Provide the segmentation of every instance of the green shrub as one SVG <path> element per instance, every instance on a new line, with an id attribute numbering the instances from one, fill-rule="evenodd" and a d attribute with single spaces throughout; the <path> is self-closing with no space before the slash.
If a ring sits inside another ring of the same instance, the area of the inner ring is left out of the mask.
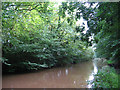
<path id="1" fill-rule="evenodd" d="M 95 76 L 94 74 L 94 80 L 90 83 L 93 84 L 92 88 L 118 88 L 118 75 L 115 70 L 114 68 L 110 68 L 108 71 L 108 69 L 104 70 L 98 70 L 98 72 Z"/>
<path id="2" fill-rule="evenodd" d="M 3 54 L 3 61 L 2 59 L 3 67 L 3 72 L 25 71 L 35 69 L 37 70 L 43 68 L 50 68 L 54 66 L 62 66 L 67 64 L 76 63 L 80 61 L 88 60 L 90 56 L 89 54 L 89 50 L 87 50 L 86 46 L 85 48 L 86 44 L 80 40 L 81 35 L 79 35 L 77 39 L 76 37 L 76 33 L 75 29 L 76 25 L 71 26 L 67 23 L 66 18 L 64 22 L 62 17 L 60 21 L 60 17 L 57 11 L 56 13 L 56 8 L 53 8 L 54 4 L 50 3 L 34 3 L 39 8 L 34 9 L 34 7 L 33 3 L 11 3 L 7 2 L 9 3 L 3 3 L 3 9 L 2 22 L 3 28 L 2 26 L 3 33 L 2 31 L 3 37 L 2 36 L 3 42 L 2 41 L 3 46 L 2 50 Z M 20 10 L 17 6 L 15 11 L 14 8 L 10 8 L 9 9 L 9 4 L 12 7 L 12 5 L 17 5 L 22 7 L 23 9 L 25 5 L 33 7 L 33 10 Z"/>

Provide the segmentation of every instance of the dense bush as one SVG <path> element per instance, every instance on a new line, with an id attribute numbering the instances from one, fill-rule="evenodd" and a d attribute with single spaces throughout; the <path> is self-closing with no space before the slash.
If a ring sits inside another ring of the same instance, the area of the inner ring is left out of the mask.
<path id="1" fill-rule="evenodd" d="M 116 68 L 120 68 L 119 62 L 120 64 L 120 58 L 119 60 L 120 56 L 119 54 L 120 52 L 120 42 L 119 27 L 119 15 L 118 17 L 119 8 L 118 10 L 119 3 L 114 3 L 108 2 L 110 3 L 100 3 L 99 5 L 98 12 L 96 16 L 99 17 L 99 21 L 97 26 L 97 30 L 99 31 L 95 36 L 96 41 L 97 39 L 96 52 L 97 57 L 103 57 L 109 59 L 107 60 L 112 60 L 113 64 L 114 62 L 114 67 Z M 104 12 L 104 16 L 103 14 Z"/>
<path id="2" fill-rule="evenodd" d="M 118 2 L 101 2 L 97 3 L 93 2 L 88 2 L 84 3 L 78 2 L 64 2 L 63 1 L 61 10 L 64 18 L 65 15 L 66 17 L 68 16 L 64 13 L 68 12 L 68 14 L 72 17 L 68 18 L 68 20 L 71 25 L 72 20 L 73 17 L 77 20 L 76 21 L 80 19 L 81 17 L 88 22 L 87 23 L 87 24 L 89 28 L 86 32 L 87 33 L 83 34 L 81 40 L 86 41 L 88 45 L 96 44 L 95 49 L 96 47 L 95 53 L 96 51 L 96 56 L 99 58 L 105 58 L 114 62 L 114 67 L 116 68 L 120 68 L 120 54 L 119 56 L 120 50 L 120 36 L 119 34 L 120 18 L 118 13 L 120 12 L 119 5 L 120 7 L 120 3 Z M 76 28 L 77 32 L 83 32 L 84 27 L 85 28 L 83 24 L 83 29 L 79 29 L 79 27 Z M 90 36 L 94 37 L 90 40 Z M 74 13 L 75 13 L 75 17 L 74 17 Z"/>
<path id="3" fill-rule="evenodd" d="M 65 44 L 68 46 L 66 47 L 65 47 L 61 44 L 63 43 L 59 41 L 59 39 L 52 39 L 43 38 L 46 40 L 40 40 L 39 43 L 25 44 L 18 44 L 17 46 L 12 44 L 12 46 L 3 46 L 3 57 L 9 60 L 5 62 L 6 61 L 2 62 L 6 65 L 10 65 L 8 66 L 12 69 L 20 70 L 24 70 L 24 68 L 29 69 L 34 69 L 43 68 L 49 68 L 53 66 L 58 66 L 73 63 L 79 62 L 81 60 L 86 60 L 90 59 L 91 56 L 87 56 L 86 54 L 90 54 L 83 49 L 75 48 L 74 48 L 69 44 Z M 4 72 L 4 67 L 3 70 Z M 9 42 L 8 44 L 10 44 Z M 75 43 L 74 45 L 76 45 Z M 9 64 L 6 64 L 7 63 Z"/>
<path id="4" fill-rule="evenodd" d="M 103 69 L 98 70 L 98 73 L 94 75 L 94 80 L 90 83 L 93 84 L 92 88 L 103 88 L 101 89 L 106 88 L 118 88 L 119 84 L 118 81 L 119 83 L 118 79 L 118 75 L 115 70 L 116 69 L 110 68 L 111 69 L 107 69 L 101 70 Z"/>
<path id="5" fill-rule="evenodd" d="M 77 32 L 74 30 L 75 26 L 71 26 L 67 23 L 66 19 L 62 22 L 62 19 L 60 22 L 60 17 L 54 10 L 53 3 L 49 4 L 47 2 L 45 3 L 37 3 L 40 4 L 34 3 L 3 3 L 3 17 L 2 21 L 3 27 L 3 50 L 2 48 L 3 54 L 2 62 L 3 64 L 3 72 L 14 72 L 31 70 L 33 69 L 50 68 L 54 66 L 62 66 L 67 64 L 76 63 L 77 63 L 84 60 L 90 60 L 92 57 L 92 53 L 91 51 L 87 49 L 86 44 L 80 40 L 81 35 L 77 36 L 76 37 Z M 31 5 L 31 8 L 34 8 L 34 4 L 39 7 L 36 8 L 37 9 L 29 10 L 30 9 L 24 10 L 24 6 Z M 14 8 L 11 8 L 15 5 L 19 5 L 15 8 L 19 10 L 16 11 Z M 21 6 L 23 10 L 22 11 L 17 7 Z M 49 5 L 49 7 L 46 12 L 46 7 Z M 10 22 L 10 26 L 9 27 L 8 22 Z M 75 38 L 78 37 L 77 39 Z"/>

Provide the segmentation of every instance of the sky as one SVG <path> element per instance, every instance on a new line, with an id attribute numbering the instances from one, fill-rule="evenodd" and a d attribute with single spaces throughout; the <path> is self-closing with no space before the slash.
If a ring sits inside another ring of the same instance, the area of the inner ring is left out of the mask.
<path id="1" fill-rule="evenodd" d="M 87 21 L 84 19 L 83 18 L 82 16 L 76 23 L 77 26 L 84 26 L 85 27 L 84 31 L 83 32 L 85 35 L 88 29 L 89 31 L 89 28 L 87 24 Z M 54 7 L 59 7 L 60 4 L 61 6 L 61 2 L 65 0 L 60 0 L 60 3 L 59 1 L 57 5 L 56 3 Z M 93 36 L 89 37 L 89 41 L 90 41 L 95 38 L 92 38 L 95 36 L 91 35 Z M 96 4 L 93 4 L 92 8 L 95 8 L 98 3 L 94 3 Z M 90 5 L 87 3 L 85 5 L 88 9 Z M 77 12 L 76 10 L 75 14 Z M 66 14 L 67 16 L 67 13 Z M 68 16 L 69 16 L 69 15 L 68 14 Z M 83 24 L 84 22 L 84 25 Z"/>
<path id="2" fill-rule="evenodd" d="M 80 20 L 79 19 L 76 23 L 77 26 L 85 26 L 85 30 L 83 31 L 84 35 L 88 29 L 89 29 L 87 25 L 87 21 L 82 18 L 84 17 L 81 17 Z M 65 0 L 59 0 L 61 1 L 57 3 L 59 4 L 55 4 L 54 7 L 59 7 L 60 4 L 61 6 L 61 2 Z M 85 6 L 88 7 L 89 7 L 89 4 L 86 3 Z M 96 5 L 93 5 L 93 9 L 95 6 Z M 83 25 L 84 22 L 85 25 Z M 53 0 L 49 0 L 51 1 Z M 66 12 L 66 14 L 67 14 L 67 13 Z"/>
<path id="3" fill-rule="evenodd" d="M 87 21 L 82 18 L 84 17 L 81 17 L 80 20 L 79 20 L 76 22 L 77 26 L 85 26 L 85 30 L 83 31 L 84 35 L 88 29 L 89 29 L 87 23 Z M 85 25 L 83 25 L 84 22 Z"/>

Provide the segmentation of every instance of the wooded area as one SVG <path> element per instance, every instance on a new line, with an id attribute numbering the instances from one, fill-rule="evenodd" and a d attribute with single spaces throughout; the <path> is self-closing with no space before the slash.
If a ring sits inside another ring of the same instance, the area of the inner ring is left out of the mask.
<path id="1" fill-rule="evenodd" d="M 65 65 L 78 63 L 82 61 L 86 61 L 91 60 L 96 57 L 101 58 L 106 58 L 109 65 L 117 69 L 120 69 L 120 38 L 119 25 L 120 27 L 119 7 L 120 3 L 116 2 L 112 3 L 113 2 L 100 2 L 96 3 L 90 2 L 64 2 L 60 3 L 56 2 L 3 2 L 2 5 L 2 61 L 2 67 L 3 72 L 25 72 L 31 70 L 38 70 L 44 68 L 50 68 L 60 66 L 65 66 Z M 82 17 L 84 21 L 87 21 L 88 30 L 86 30 L 84 22 L 82 25 L 76 24 Z M 95 52 L 93 52 L 92 48 L 94 44 Z"/>

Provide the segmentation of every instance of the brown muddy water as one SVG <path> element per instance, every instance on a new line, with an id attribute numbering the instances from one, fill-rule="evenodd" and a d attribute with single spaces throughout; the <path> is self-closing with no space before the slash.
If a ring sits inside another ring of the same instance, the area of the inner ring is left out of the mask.
<path id="1" fill-rule="evenodd" d="M 28 73 L 20 74 L 3 75 L 2 78 L 2 88 L 88 88 L 88 86 L 86 80 L 87 80 L 91 79 L 91 75 L 94 70 L 93 63 L 92 61 L 87 61 L 89 62 L 82 62 L 78 64 L 70 65 L 72 66 L 60 67 L 50 69 L 46 69 L 41 71 Z"/>

